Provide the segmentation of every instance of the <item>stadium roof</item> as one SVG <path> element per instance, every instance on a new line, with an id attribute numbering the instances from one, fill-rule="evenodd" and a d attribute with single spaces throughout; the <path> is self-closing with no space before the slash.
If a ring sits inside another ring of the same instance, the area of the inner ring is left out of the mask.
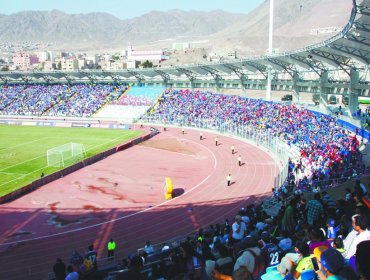
<path id="1" fill-rule="evenodd" d="M 247 75 L 253 73 L 259 73 L 266 77 L 267 68 L 270 67 L 275 71 L 288 73 L 292 78 L 295 72 L 306 71 L 313 71 L 320 75 L 323 71 L 333 69 L 341 69 L 350 74 L 349 70 L 359 64 L 366 65 L 370 64 L 370 0 L 353 0 L 353 5 L 351 15 L 349 21 L 342 31 L 333 37 L 321 43 L 306 47 L 298 50 L 266 56 L 214 63 L 183 65 L 179 66 L 144 69 L 129 69 L 117 71 L 91 70 L 70 71 L 66 72 L 61 71 L 5 72 L 0 72 L 0 80 L 5 81 L 27 81 L 35 79 L 46 81 L 58 80 L 77 81 L 85 79 L 102 81 L 107 80 L 136 80 L 140 82 L 147 80 L 162 80 L 166 83 L 170 80 L 185 76 L 191 81 L 198 79 L 212 79 L 216 81 L 220 79 L 224 76 L 236 75 L 241 79 Z"/>

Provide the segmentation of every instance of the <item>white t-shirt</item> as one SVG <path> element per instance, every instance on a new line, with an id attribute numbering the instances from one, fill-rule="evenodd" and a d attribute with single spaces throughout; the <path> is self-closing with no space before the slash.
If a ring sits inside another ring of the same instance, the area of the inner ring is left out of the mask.
<path id="1" fill-rule="evenodd" d="M 354 229 L 353 231 L 348 234 L 344 241 L 344 249 L 346 250 L 343 254 L 343 255 L 346 259 L 350 259 L 351 257 L 355 255 L 357 249 L 357 245 L 363 241 L 370 240 L 370 231 L 366 230 L 358 234 Z"/>
<path id="2" fill-rule="evenodd" d="M 241 240 L 244 236 L 245 231 L 247 230 L 246 226 L 244 222 L 240 222 L 240 224 L 234 222 L 232 226 L 232 230 L 233 230 L 232 236 L 234 239 Z M 237 232 L 239 228 L 241 229 L 239 230 L 241 231 Z"/>

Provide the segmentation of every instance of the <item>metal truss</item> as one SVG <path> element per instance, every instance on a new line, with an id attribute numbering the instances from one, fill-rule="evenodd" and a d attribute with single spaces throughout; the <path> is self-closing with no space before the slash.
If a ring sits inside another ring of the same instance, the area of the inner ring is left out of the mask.
<path id="1" fill-rule="evenodd" d="M 204 65 L 200 65 L 199 68 L 204 70 L 210 74 L 212 76 L 216 83 L 216 85 L 219 85 L 219 81 L 222 80 L 222 75 L 221 77 L 220 72 L 210 67 Z"/>
<path id="2" fill-rule="evenodd" d="M 177 70 L 182 73 L 186 75 L 190 82 L 193 83 L 194 81 L 198 76 L 195 72 L 185 68 L 178 68 Z"/>
<path id="3" fill-rule="evenodd" d="M 248 76 L 244 73 L 243 69 L 237 66 L 230 64 L 225 64 L 222 66 L 230 70 L 236 74 L 241 81 L 243 85 L 243 83 L 246 79 L 247 81 Z"/>
<path id="4" fill-rule="evenodd" d="M 132 70 L 128 70 L 128 74 L 129 73 L 134 76 L 135 76 L 135 77 L 139 83 L 140 85 L 145 79 L 145 77 L 141 74 L 137 72 Z"/>
<path id="5" fill-rule="evenodd" d="M 170 75 L 167 73 L 163 71 L 155 69 L 154 72 L 158 73 L 162 78 L 164 82 L 165 85 L 167 85 L 170 80 Z"/>

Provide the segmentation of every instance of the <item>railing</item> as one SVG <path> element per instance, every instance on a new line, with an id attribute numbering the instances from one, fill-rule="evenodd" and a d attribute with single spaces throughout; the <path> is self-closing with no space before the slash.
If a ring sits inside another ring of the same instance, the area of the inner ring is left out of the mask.
<path id="1" fill-rule="evenodd" d="M 295 161 L 300 155 L 298 149 L 294 146 L 290 146 L 282 141 L 269 130 L 265 129 L 259 130 L 249 126 L 243 126 L 228 122 L 224 122 L 220 120 L 210 119 L 200 119 L 188 120 L 184 118 L 176 119 L 172 116 L 166 115 L 153 115 L 151 116 L 146 116 L 139 121 L 140 122 L 156 125 L 170 125 L 182 127 L 194 128 L 204 130 L 209 130 L 232 137 L 237 137 L 243 140 L 251 141 L 257 145 L 270 151 L 273 155 L 277 166 L 279 166 L 279 170 L 275 177 L 274 184 L 274 188 L 278 188 L 284 184 L 288 175 L 288 162 L 289 158 Z"/>

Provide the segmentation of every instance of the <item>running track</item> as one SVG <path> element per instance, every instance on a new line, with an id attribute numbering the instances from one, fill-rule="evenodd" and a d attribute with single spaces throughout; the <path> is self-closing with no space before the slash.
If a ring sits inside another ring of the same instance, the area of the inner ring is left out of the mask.
<path id="1" fill-rule="evenodd" d="M 47 185 L 27 195 L 7 204 L 0 205 L 0 279 L 46 279 L 57 257 L 61 257 L 67 264 L 73 250 L 77 250 L 83 254 L 89 244 L 93 244 L 98 251 L 98 257 L 106 257 L 106 243 L 112 237 L 117 243 L 116 255 L 120 259 L 142 247 L 148 239 L 154 244 L 187 234 L 210 224 L 221 223 L 227 218 L 231 218 L 243 207 L 251 203 L 257 203 L 270 194 L 274 180 L 279 168 L 269 153 L 251 144 L 220 135 L 218 136 L 220 145 L 216 147 L 214 142 L 215 134 L 203 132 L 205 140 L 199 141 L 199 132 L 195 130 L 187 130 L 184 136 L 179 128 L 169 128 L 149 141 L 149 144 L 173 142 L 178 143 L 180 150 L 176 152 L 143 145 L 135 146 Z M 163 190 L 165 176 L 171 177 L 176 191 L 184 193 L 171 201 L 164 201 Z M 232 185 L 226 188 L 226 175 L 232 173 Z M 238 166 L 237 158 L 240 153 L 245 164 L 241 167 Z M 231 156 L 231 145 L 235 146 L 236 153 Z"/>

